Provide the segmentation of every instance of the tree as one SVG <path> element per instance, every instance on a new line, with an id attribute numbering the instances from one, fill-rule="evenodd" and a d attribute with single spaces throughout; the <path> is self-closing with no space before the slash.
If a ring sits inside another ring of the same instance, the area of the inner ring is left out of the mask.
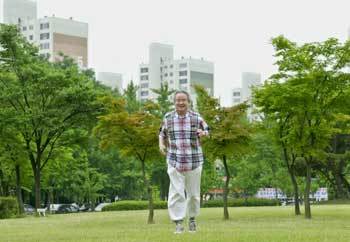
<path id="1" fill-rule="evenodd" d="M 56 149 L 63 135 L 70 129 L 84 126 L 94 119 L 99 107 L 95 102 L 96 98 L 93 82 L 75 66 L 65 60 L 58 63 L 51 63 L 39 56 L 37 47 L 27 43 L 15 26 L 0 25 L 0 44 L 2 48 L 0 52 L 0 58 L 6 59 L 0 65 L 0 104 L 2 109 L 0 121 L 12 126 L 20 134 L 28 159 L 31 164 L 35 181 L 35 205 L 38 209 L 41 203 L 40 190 L 41 172 L 48 162 L 52 159 Z"/>
<path id="2" fill-rule="evenodd" d="M 325 156 L 325 148 L 329 145 L 329 141 L 333 135 L 339 132 L 335 127 L 336 119 L 335 115 L 342 109 L 341 107 L 349 103 L 349 86 L 350 74 L 345 72 L 344 69 L 350 60 L 350 43 L 349 41 L 342 45 L 335 39 L 331 38 L 321 43 L 307 43 L 299 46 L 295 43 L 290 41 L 282 36 L 273 39 L 272 42 L 276 52 L 275 56 L 279 59 L 276 62 L 279 67 L 278 73 L 272 76 L 262 89 L 261 93 L 267 89 L 271 88 L 273 92 L 279 92 L 280 96 L 273 95 L 268 97 L 265 92 L 263 102 L 257 102 L 257 106 L 261 107 L 264 114 L 274 116 L 281 114 L 281 118 L 275 119 L 275 122 L 281 122 L 288 125 L 288 129 L 281 135 L 280 140 L 287 143 L 288 149 L 297 157 L 304 162 L 306 172 L 305 177 L 304 201 L 305 203 L 305 217 L 311 219 L 311 210 L 309 198 L 311 187 L 311 179 L 313 172 L 313 168 L 318 160 L 324 160 Z"/>
<path id="3" fill-rule="evenodd" d="M 210 138 L 204 141 L 204 148 L 210 156 L 212 160 L 221 159 L 223 163 L 225 172 L 224 199 L 224 219 L 229 219 L 229 215 L 227 207 L 227 202 L 229 190 L 229 185 L 231 176 L 229 160 L 235 157 L 237 157 L 247 152 L 250 140 L 252 130 L 246 118 L 246 112 L 247 106 L 244 104 L 227 108 L 221 107 L 217 99 L 210 96 L 203 87 L 196 85 L 195 88 L 197 95 L 197 106 L 199 111 L 210 127 Z"/>
<path id="4" fill-rule="evenodd" d="M 287 138 L 292 128 L 292 120 L 293 114 L 290 105 L 289 100 L 285 98 L 286 93 L 289 91 L 287 87 L 278 82 L 271 82 L 258 89 L 255 89 L 254 94 L 254 102 L 264 115 L 263 122 L 266 130 L 270 133 L 273 140 L 280 147 L 284 162 L 289 174 L 293 188 L 295 215 L 300 215 L 299 196 L 299 189 L 297 181 L 296 160 L 297 156 L 295 147 Z"/>
<path id="5" fill-rule="evenodd" d="M 74 202 L 89 204 L 94 204 L 98 198 L 102 196 L 100 193 L 105 185 L 106 175 L 101 173 L 95 168 L 91 167 L 88 161 L 86 151 L 76 145 L 69 148 L 61 148 L 60 153 L 55 159 L 46 166 L 46 171 L 43 177 L 43 187 L 48 193 L 48 205 L 55 201 L 59 201 Z"/>
<path id="6" fill-rule="evenodd" d="M 140 162 L 142 175 L 147 192 L 149 204 L 149 210 L 148 223 L 154 223 L 154 213 L 152 191 L 152 187 L 149 174 L 148 163 L 160 158 L 158 147 L 158 132 L 160 125 L 160 119 L 151 112 L 159 109 L 154 103 L 150 102 L 146 103 L 142 108 L 133 112 L 130 112 L 129 106 L 124 99 L 115 99 L 111 97 L 104 98 L 105 107 L 108 111 L 106 115 L 100 116 L 98 124 L 95 129 L 95 133 L 101 140 L 101 146 L 104 150 L 109 147 L 116 147 L 120 152 L 121 156 L 125 157 L 132 157 Z"/>
<path id="7" fill-rule="evenodd" d="M 158 94 L 157 101 L 160 107 L 160 113 L 162 118 L 166 113 L 170 111 L 172 106 L 173 106 L 173 102 L 168 99 L 172 96 L 171 95 L 175 93 L 175 90 L 170 90 L 167 82 L 163 83 L 165 84 L 161 83 L 160 89 L 152 89 L 150 90 L 157 94 Z"/>
<path id="8" fill-rule="evenodd" d="M 135 112 L 139 110 L 141 106 L 140 102 L 137 99 L 137 92 L 139 88 L 131 81 L 128 85 L 123 94 L 124 99 L 125 97 L 126 103 L 126 110 L 130 113 Z"/>

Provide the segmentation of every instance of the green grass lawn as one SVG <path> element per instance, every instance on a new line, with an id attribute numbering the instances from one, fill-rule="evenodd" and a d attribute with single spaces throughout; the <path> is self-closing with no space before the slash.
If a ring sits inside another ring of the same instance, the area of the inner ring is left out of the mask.
<path id="1" fill-rule="evenodd" d="M 293 215 L 293 207 L 268 207 L 230 208 L 230 220 L 225 222 L 222 218 L 222 208 L 211 208 L 201 209 L 201 214 L 198 218 L 198 233 L 192 234 L 187 232 L 179 235 L 173 234 L 174 226 L 169 220 L 167 210 L 155 210 L 155 225 L 146 225 L 148 211 L 129 211 L 85 213 L 61 215 L 52 215 L 45 217 L 29 217 L 17 219 L 0 220 L 0 242 L 9 241 L 13 242 L 38 241 L 42 242 L 57 241 L 85 242 L 90 241 L 103 242 L 107 241 L 154 242 L 184 241 L 229 242 L 233 241 L 260 242 L 270 242 L 301 241 L 310 242 L 323 241 L 350 242 L 350 205 L 324 205 L 312 207 L 313 220 L 306 220 L 303 216 L 297 217 Z"/>

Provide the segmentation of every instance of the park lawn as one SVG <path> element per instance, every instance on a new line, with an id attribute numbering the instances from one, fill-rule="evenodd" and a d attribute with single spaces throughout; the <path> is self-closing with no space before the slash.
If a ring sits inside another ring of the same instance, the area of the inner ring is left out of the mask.
<path id="1" fill-rule="evenodd" d="M 167 210 L 155 210 L 155 224 L 150 225 L 146 224 L 148 211 L 128 211 L 83 213 L 60 215 L 52 215 L 45 217 L 30 217 L 15 219 L 0 220 L 0 242 L 24 242 L 28 241 L 43 242 L 53 241 L 88 242 L 92 241 L 101 242 L 123 241 L 134 242 L 188 241 L 227 242 L 235 241 L 256 242 L 270 242 L 303 241 L 312 242 L 323 241 L 350 242 L 350 205 L 323 205 L 312 207 L 313 220 L 307 220 L 302 216 L 293 216 L 293 206 L 281 207 L 249 207 L 229 208 L 231 219 L 227 221 L 222 220 L 223 208 L 209 208 L 201 209 L 201 214 L 198 218 L 198 232 L 194 234 L 186 232 L 182 234 L 173 234 L 174 226 L 169 220 Z"/>

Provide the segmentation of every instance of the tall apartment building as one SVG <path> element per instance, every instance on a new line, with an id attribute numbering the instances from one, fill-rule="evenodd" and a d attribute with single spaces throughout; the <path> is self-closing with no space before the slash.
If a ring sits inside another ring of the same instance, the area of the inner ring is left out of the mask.
<path id="1" fill-rule="evenodd" d="M 123 81 L 122 74 L 117 73 L 105 72 L 99 72 L 97 75 L 97 80 L 101 83 L 112 88 L 112 89 L 116 89 L 116 88 L 120 91 L 122 90 L 123 86 Z"/>
<path id="2" fill-rule="evenodd" d="M 242 101 L 245 101 L 250 100 L 250 99 L 252 95 L 252 88 L 257 86 L 261 85 L 261 75 L 260 73 L 250 72 L 243 72 L 242 75 Z"/>
<path id="3" fill-rule="evenodd" d="M 258 115 L 254 114 L 253 112 L 255 108 L 254 107 L 251 101 L 252 95 L 252 89 L 261 85 L 261 77 L 260 73 L 250 72 L 243 72 L 242 74 L 242 78 L 241 82 L 242 88 L 234 88 L 232 91 L 232 105 L 236 105 L 243 102 L 247 102 L 250 106 L 247 111 L 248 119 L 252 121 L 254 120 L 258 120 L 259 119 Z"/>
<path id="4" fill-rule="evenodd" d="M 71 19 L 64 19 L 53 16 L 51 17 L 37 18 L 37 3 L 31 0 L 1 0 L 0 4 L 2 7 L 1 11 L 3 18 L 1 22 L 8 24 L 16 24 L 29 42 L 36 44 L 39 48 L 39 53 L 48 57 L 50 61 L 58 60 L 60 52 L 73 58 L 82 69 L 88 67 L 88 24 Z"/>
<path id="5" fill-rule="evenodd" d="M 32 20 L 38 19 L 37 18 L 37 4 L 35 1 L 29 0 L 0 0 L 0 22 L 2 23 L 11 24 L 15 24 L 26 23 Z"/>
<path id="6" fill-rule="evenodd" d="M 232 105 L 238 105 L 236 104 L 242 103 L 242 88 L 234 88 L 232 91 Z"/>
<path id="7" fill-rule="evenodd" d="M 210 94 L 214 95 L 214 63 L 200 59 L 186 58 L 174 59 L 173 48 L 172 46 L 158 43 L 151 43 L 149 50 L 149 63 L 140 65 L 139 73 L 140 77 L 140 89 L 139 96 L 142 102 L 148 99 L 155 99 L 156 95 L 151 90 L 151 88 L 159 88 L 161 83 L 168 83 L 170 89 L 177 90 L 184 90 L 189 92 L 195 104 L 195 93 L 193 87 L 194 84 L 199 84 L 205 87 Z"/>
<path id="8" fill-rule="evenodd" d="M 59 53 L 61 52 L 66 55 L 72 57 L 81 68 L 88 68 L 88 25 L 89 24 L 73 20 L 72 18 L 68 19 L 59 18 L 54 16 L 52 17 L 45 17 L 37 20 L 37 24 L 38 34 L 38 38 L 36 42 L 39 44 L 40 52 L 41 54 L 49 56 L 50 61 L 54 61 L 59 60 Z"/>

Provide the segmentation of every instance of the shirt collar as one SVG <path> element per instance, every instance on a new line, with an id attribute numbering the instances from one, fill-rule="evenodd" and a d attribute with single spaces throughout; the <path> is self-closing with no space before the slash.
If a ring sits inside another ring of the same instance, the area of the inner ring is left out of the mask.
<path id="1" fill-rule="evenodd" d="M 185 116 L 180 116 L 175 110 L 175 117 L 178 118 L 188 118 L 190 115 L 189 111 L 186 112 Z"/>

